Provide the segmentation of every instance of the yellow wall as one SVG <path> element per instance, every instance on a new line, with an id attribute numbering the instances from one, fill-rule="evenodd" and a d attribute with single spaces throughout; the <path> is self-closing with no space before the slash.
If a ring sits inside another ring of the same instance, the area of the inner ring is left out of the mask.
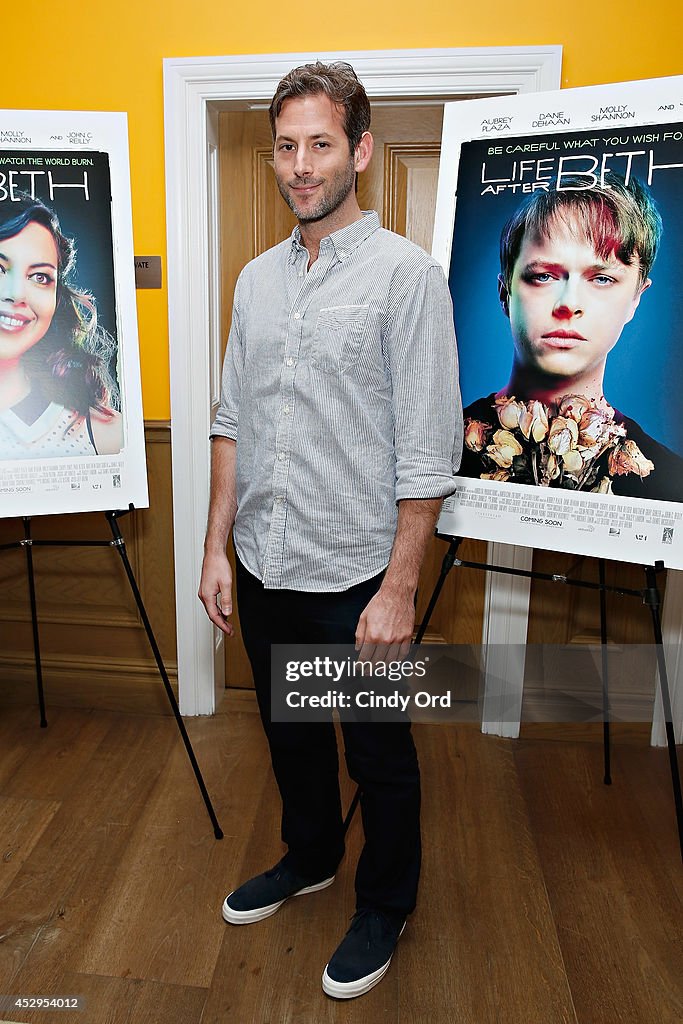
<path id="1" fill-rule="evenodd" d="M 627 0 L 614 4 L 597 4 L 592 0 L 575 0 L 570 4 L 550 4 L 532 0 L 483 0 L 475 9 L 451 0 L 374 0 L 347 0 L 321 4 L 227 3 L 223 0 L 119 0 L 118 4 L 103 0 L 66 1 L 21 23 L 20 39 L 14 30 L 11 45 L 4 47 L 2 106 L 18 108 L 124 110 L 129 116 L 135 252 L 165 255 L 162 57 L 327 50 L 554 44 L 564 45 L 563 87 L 681 73 L 678 2 L 657 0 L 649 4 Z M 161 420 L 169 416 L 166 290 L 138 292 L 138 303 L 145 417 Z"/>

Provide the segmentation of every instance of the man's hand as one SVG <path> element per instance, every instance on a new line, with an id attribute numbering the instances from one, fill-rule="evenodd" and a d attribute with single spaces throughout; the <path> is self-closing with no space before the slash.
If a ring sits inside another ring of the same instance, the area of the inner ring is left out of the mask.
<path id="1" fill-rule="evenodd" d="M 442 502 L 440 499 L 406 499 L 399 502 L 397 529 L 390 559 L 382 584 L 360 616 L 356 632 L 356 650 L 360 651 L 359 658 L 377 663 L 405 659 L 409 653 L 415 618 L 414 602 L 420 569 L 428 541 L 433 532 Z"/>
<path id="2" fill-rule="evenodd" d="M 227 618 L 232 612 L 232 571 L 226 553 L 226 547 L 230 530 L 233 524 L 237 507 L 235 496 L 236 444 L 232 439 L 217 437 L 212 441 L 211 462 L 211 492 L 202 570 L 198 596 L 212 622 L 228 636 L 234 635 L 234 628 Z"/>
<path id="3" fill-rule="evenodd" d="M 409 654 L 415 618 L 415 606 L 411 595 L 391 590 L 383 585 L 370 601 L 360 616 L 356 632 L 356 649 L 359 653 L 359 660 L 367 660 L 375 663 L 402 660 Z"/>
<path id="4" fill-rule="evenodd" d="M 232 612 L 232 571 L 227 556 L 223 554 L 211 554 L 207 552 L 204 557 L 198 596 L 212 622 L 228 636 L 234 635 L 234 626 L 227 620 Z"/>

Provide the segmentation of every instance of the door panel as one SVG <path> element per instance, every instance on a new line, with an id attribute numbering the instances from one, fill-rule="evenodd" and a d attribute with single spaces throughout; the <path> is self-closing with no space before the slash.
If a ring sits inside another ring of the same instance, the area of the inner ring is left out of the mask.
<path id="1" fill-rule="evenodd" d="M 297 221 L 280 196 L 272 169 L 272 143 L 267 111 L 250 111 L 246 112 L 224 112 L 219 115 L 219 143 L 221 155 L 221 260 L 223 284 L 222 307 L 223 338 L 227 339 L 230 323 L 234 288 L 241 269 L 249 261 L 290 234 Z"/>
<path id="2" fill-rule="evenodd" d="M 385 227 L 404 235 L 427 250 L 431 249 L 436 198 L 443 110 L 441 106 L 398 107 L 386 106 L 373 110 L 372 130 L 375 141 L 375 152 L 369 170 L 360 178 L 358 191 L 361 208 L 377 208 Z M 457 569 L 449 574 L 431 619 L 425 642 L 436 643 L 477 643 L 481 642 L 485 587 L 485 576 L 481 573 Z M 435 538 L 429 543 L 418 587 L 417 622 L 421 622 L 438 576 L 447 547 L 445 542 Z M 460 547 L 460 558 L 485 562 L 486 543 L 469 539 Z"/>
<path id="3" fill-rule="evenodd" d="M 578 587 L 553 584 L 543 581 L 532 581 L 529 614 L 528 643 L 563 644 L 600 644 L 600 617 L 599 592 Z M 653 640 L 651 612 L 638 598 L 609 593 L 605 596 L 608 641 L 618 644 L 651 644 Z M 572 578 L 594 582 L 598 582 L 598 560 L 585 556 L 574 556 L 561 553 L 535 550 L 532 569 L 545 573 L 564 574 Z M 607 585 L 614 588 L 643 589 L 645 585 L 645 575 L 642 567 L 624 562 L 606 561 L 605 576 Z M 658 583 L 663 599 L 665 590 L 665 576 L 659 576 Z"/>

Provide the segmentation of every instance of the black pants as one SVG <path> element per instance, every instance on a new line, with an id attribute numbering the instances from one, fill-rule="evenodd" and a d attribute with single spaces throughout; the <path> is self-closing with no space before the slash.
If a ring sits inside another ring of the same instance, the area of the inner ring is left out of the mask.
<path id="1" fill-rule="evenodd" d="M 336 734 L 332 722 L 272 722 L 270 714 L 270 645 L 278 643 L 354 643 L 356 625 L 362 611 L 381 583 L 381 575 L 340 593 L 317 593 L 267 589 L 237 561 L 237 593 L 243 638 L 252 668 L 262 721 L 269 743 L 274 773 L 282 799 L 282 838 L 288 847 L 285 860 L 289 868 L 306 879 L 319 880 L 333 874 L 344 853 L 343 820 L 339 790 Z M 361 808 L 365 839 L 356 874 L 357 907 L 369 907 L 406 914 L 414 910 L 420 867 L 420 775 L 409 722 L 351 722 L 342 724 L 347 768 L 351 778 L 361 787 Z"/>

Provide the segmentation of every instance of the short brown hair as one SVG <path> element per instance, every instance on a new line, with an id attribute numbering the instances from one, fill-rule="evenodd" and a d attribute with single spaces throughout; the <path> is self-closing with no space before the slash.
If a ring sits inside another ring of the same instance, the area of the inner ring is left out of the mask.
<path id="1" fill-rule="evenodd" d="M 558 221 L 577 225 L 601 259 L 608 259 L 613 253 L 624 265 L 631 265 L 637 260 L 641 285 L 646 280 L 656 256 L 662 231 L 662 221 L 652 196 L 646 186 L 633 177 L 628 183 L 614 172 L 608 172 L 602 182 L 586 188 L 585 178 L 571 177 L 563 179 L 563 188 L 554 187 L 547 191 L 536 191 L 518 210 L 503 228 L 500 241 L 501 277 L 508 292 L 511 286 L 514 267 L 525 236 L 536 238 L 548 237 Z"/>
<path id="2" fill-rule="evenodd" d="M 369 129 L 371 116 L 369 100 L 363 86 L 351 65 L 345 62 L 336 62 L 328 64 L 319 61 L 305 65 L 293 69 L 280 81 L 269 109 L 270 122 L 273 139 L 275 139 L 276 129 L 275 123 L 284 103 L 288 99 L 307 95 L 324 94 L 344 111 L 344 129 L 349 141 L 350 149 L 353 154 L 364 132 Z"/>

